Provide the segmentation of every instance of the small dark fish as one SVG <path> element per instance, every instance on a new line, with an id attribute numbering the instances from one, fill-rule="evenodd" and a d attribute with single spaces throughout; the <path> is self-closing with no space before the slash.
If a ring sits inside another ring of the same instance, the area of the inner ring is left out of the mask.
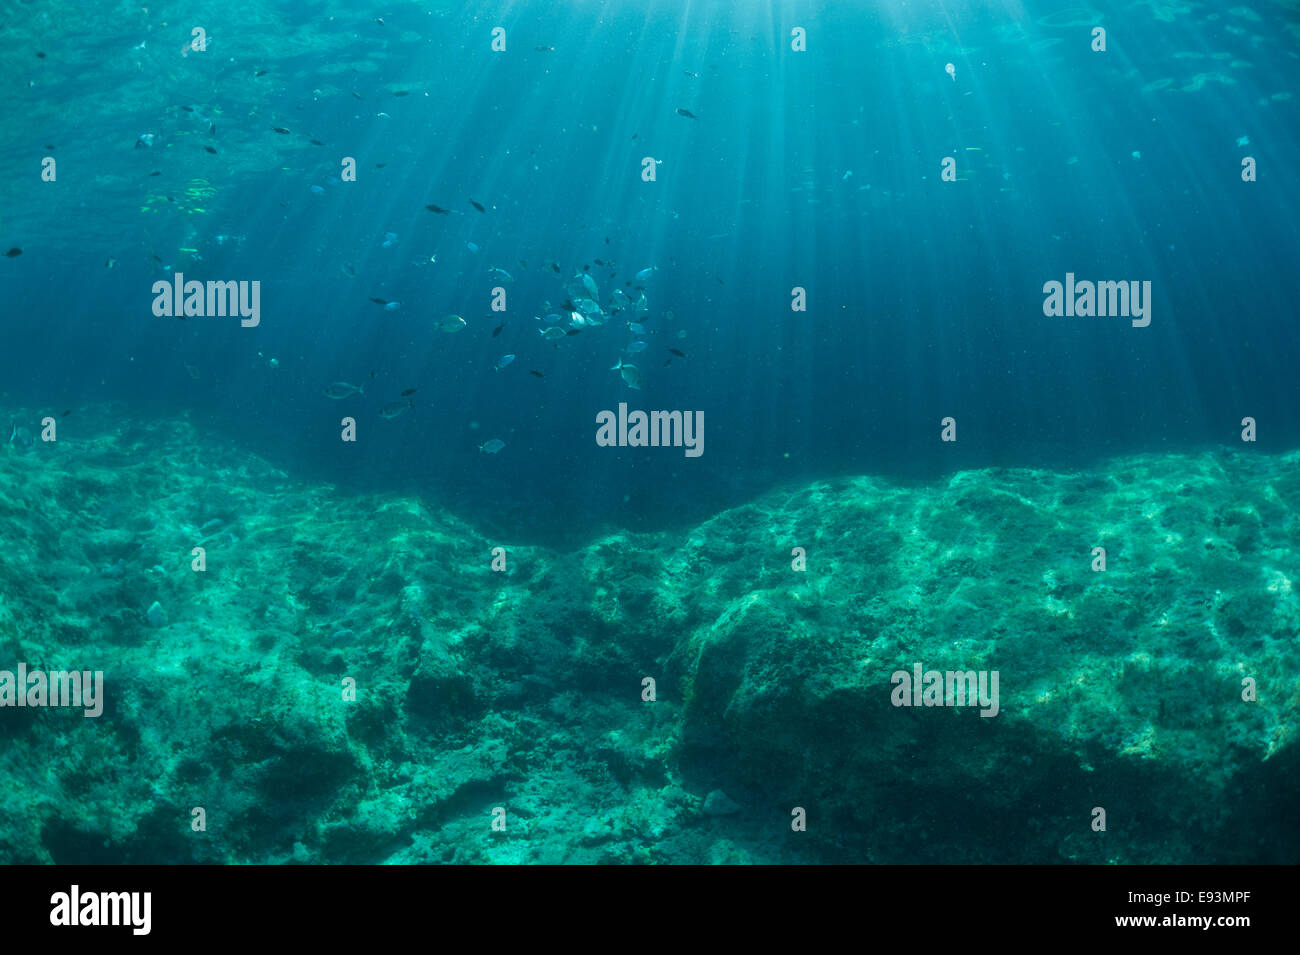
<path id="1" fill-rule="evenodd" d="M 610 239 L 607 235 L 604 239 L 604 243 L 608 245 L 610 243 Z"/>
<path id="2" fill-rule="evenodd" d="M 384 21 L 382 17 L 376 17 L 375 22 L 380 25 L 384 25 Z"/>
<path id="3" fill-rule="evenodd" d="M 677 114 L 687 118 L 696 119 L 698 118 L 689 111 L 685 109 L 679 108 L 676 111 Z"/>
<path id="4" fill-rule="evenodd" d="M 155 177 L 161 175 L 161 171 L 155 171 L 151 173 L 150 172 L 150 177 Z"/>
<path id="5" fill-rule="evenodd" d="M 566 299 L 566 300 L 561 306 L 563 310 L 570 311 L 575 311 L 576 307 L 571 300 Z"/>
<path id="6" fill-rule="evenodd" d="M 560 273 L 561 270 L 558 263 L 550 262 L 550 268 L 556 273 Z"/>
<path id="7" fill-rule="evenodd" d="M 556 49 L 552 46 L 539 45 L 535 47 L 535 51 L 540 52 L 548 52 L 553 51 Z"/>
<path id="8" fill-rule="evenodd" d="M 567 329 L 566 332 L 566 336 L 572 336 L 580 334 L 581 330 L 579 329 Z"/>
<path id="9" fill-rule="evenodd" d="M 71 413 L 70 409 L 66 410 L 62 413 L 61 417 L 65 417 L 69 415 Z"/>
<path id="10" fill-rule="evenodd" d="M 436 214 L 446 215 L 450 215 L 450 210 L 444 208 L 433 204 L 424 206 L 426 209 Z"/>
<path id="11" fill-rule="evenodd" d="M 539 371 L 535 370 L 530 370 L 531 375 L 540 379 L 545 377 L 545 375 Z"/>
<path id="12" fill-rule="evenodd" d="M 407 397 L 415 393 L 418 389 L 412 388 L 401 391 L 401 397 Z"/>
<path id="13" fill-rule="evenodd" d="M 484 206 L 478 202 L 471 199 L 470 203 L 475 209 L 481 213 L 487 212 Z"/>
<path id="14" fill-rule="evenodd" d="M 369 300 L 374 303 L 383 306 L 389 305 L 388 301 L 381 298 L 371 297 Z"/>
<path id="15" fill-rule="evenodd" d="M 362 95 L 358 93 L 354 91 L 353 90 L 352 95 L 353 97 L 358 99 L 362 99 Z"/>
<path id="16" fill-rule="evenodd" d="M 494 329 L 491 334 L 493 338 L 497 337 L 505 327 L 504 322 L 495 328 Z"/>
<path id="17" fill-rule="evenodd" d="M 356 274 L 355 268 L 353 267 L 351 263 L 345 263 L 343 267 L 346 273 L 351 276 L 355 276 Z"/>
<path id="18" fill-rule="evenodd" d="M 699 74 L 688 70 L 683 70 L 684 74 L 689 77 L 695 78 L 699 78 Z"/>
<path id="19" fill-rule="evenodd" d="M 668 366 L 671 365 L 671 364 L 673 360 L 674 359 L 670 358 L 665 361 L 663 368 Z"/>
<path id="20" fill-rule="evenodd" d="M 205 151 L 211 154 L 216 154 L 217 150 L 210 146 L 205 146 Z"/>
<path id="21" fill-rule="evenodd" d="M 48 144 L 46 144 L 44 148 L 49 151 L 53 151 L 55 150 L 55 146 Z"/>
<path id="22" fill-rule="evenodd" d="M 601 259 L 597 258 L 592 260 L 595 264 L 603 267 L 606 264 Z"/>
<path id="23" fill-rule="evenodd" d="M 272 131 L 279 134 L 290 134 L 290 130 L 286 128 L 282 127 L 272 127 Z"/>
<path id="24" fill-rule="evenodd" d="M 318 146 L 322 146 L 325 144 L 320 141 L 315 139 L 311 139 L 310 142 L 313 145 Z"/>
<path id="25" fill-rule="evenodd" d="M 46 58 L 46 54 L 43 52 L 39 52 L 39 50 L 36 54 L 37 57 L 42 59 Z"/>
<path id="26" fill-rule="evenodd" d="M 187 112 L 194 112 L 193 107 L 186 105 L 182 105 L 182 109 Z"/>
<path id="27" fill-rule="evenodd" d="M 268 71 L 264 69 L 256 72 L 254 77 L 259 77 L 265 75 Z"/>
<path id="28" fill-rule="evenodd" d="M 388 163 L 376 163 L 376 168 L 384 168 L 387 164 Z"/>
<path id="29" fill-rule="evenodd" d="M 150 258 L 155 262 L 162 265 L 162 259 L 155 254 L 151 254 Z"/>
<path id="30" fill-rule="evenodd" d="M 376 373 L 372 370 L 369 374 L 369 378 L 373 379 L 376 377 Z"/>
<path id="31" fill-rule="evenodd" d="M 638 135 L 634 133 L 631 138 L 633 139 L 631 140 L 636 140 Z"/>
<path id="32" fill-rule="evenodd" d="M 683 358 L 687 357 L 685 353 L 675 348 L 668 348 L 669 352 L 678 357 Z"/>
<path id="33" fill-rule="evenodd" d="M 11 258 L 16 257 L 22 254 L 23 250 L 17 247 L 13 247 L 8 250 L 5 254 L 5 256 Z"/>
<path id="34" fill-rule="evenodd" d="M 584 264 L 582 268 L 583 272 L 589 271 L 590 267 L 590 264 Z"/>
<path id="35" fill-rule="evenodd" d="M 215 136 L 215 123 L 210 124 L 209 135 L 211 136 Z"/>
<path id="36" fill-rule="evenodd" d="M 409 95 L 409 91 L 405 90 L 401 90 L 399 91 L 395 91 L 393 95 L 396 97 L 404 97 Z"/>

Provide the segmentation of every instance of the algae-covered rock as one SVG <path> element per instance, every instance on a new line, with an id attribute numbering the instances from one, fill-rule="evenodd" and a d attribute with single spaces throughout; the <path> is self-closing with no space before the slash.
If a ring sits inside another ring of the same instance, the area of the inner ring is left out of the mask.
<path id="1" fill-rule="evenodd" d="M 803 805 L 839 852 L 880 861 L 1294 861 L 1300 844 L 1268 808 L 1296 791 L 1294 735 L 1278 728 L 1292 725 L 1300 649 L 1295 639 L 1296 598 L 1278 557 L 1296 553 L 1300 531 L 1294 520 L 1265 527 L 1247 516 L 1266 498 L 1269 479 L 1291 461 L 1206 455 L 1195 458 L 1140 458 L 1110 466 L 1108 482 L 1080 490 L 1077 479 L 1038 472 L 972 472 L 955 476 L 946 486 L 881 497 L 871 482 L 843 482 L 804 496 L 817 507 L 820 528 L 787 539 L 826 542 L 808 547 L 808 579 L 817 581 L 818 614 L 802 611 L 806 590 L 769 587 L 714 604 L 714 619 L 683 640 L 677 658 L 685 687 L 682 769 L 705 785 L 731 780 L 787 805 Z M 922 669 L 999 675 L 998 712 L 982 717 L 978 706 L 895 706 L 894 674 Z M 891 550 L 871 554 L 872 586 L 864 589 L 838 526 L 862 522 L 911 529 Z M 1228 496 L 1241 523 L 1261 535 L 1256 558 L 1235 551 L 1230 564 L 1204 546 Z M 781 510 L 730 529 L 751 542 L 746 549 L 729 542 L 719 553 L 763 550 L 769 525 L 787 522 L 786 507 L 771 499 L 755 504 Z M 1095 806 L 1108 810 L 1108 831 L 1095 833 L 1088 824 Z M 1169 493 L 1195 474 L 1203 478 L 1195 495 Z M 1098 564 L 1097 541 L 1109 543 L 1104 570 Z M 1252 824 L 1267 836 L 1239 839 Z M 1250 699 L 1251 685 L 1269 690 Z"/>
<path id="2" fill-rule="evenodd" d="M 548 862 L 1298 862 L 1300 842 L 1286 814 L 1300 795 L 1300 599 L 1296 592 L 1300 455 L 1133 456 L 1079 475 L 1027 469 L 960 472 L 926 486 L 850 477 L 780 489 L 687 529 L 608 533 L 570 552 L 504 540 L 426 500 L 345 495 L 291 478 L 179 420 L 120 426 L 114 418 L 94 441 L 62 447 L 63 467 L 35 470 L 19 455 L 0 456 L 0 512 L 19 529 L 0 551 L 0 648 L 30 668 L 103 671 L 103 714 L 90 719 L 77 709 L 0 708 L 0 862 Z M 930 670 L 956 681 L 926 697 Z M 195 570 L 191 549 L 202 540 L 207 567 Z"/>

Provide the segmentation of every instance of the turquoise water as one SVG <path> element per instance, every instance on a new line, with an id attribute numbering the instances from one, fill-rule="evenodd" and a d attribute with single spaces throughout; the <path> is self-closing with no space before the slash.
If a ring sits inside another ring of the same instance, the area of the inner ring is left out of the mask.
<path id="1" fill-rule="evenodd" d="M 1296 775 L 1298 346 L 1292 326 L 1300 190 L 1286 163 L 1296 149 L 1300 19 L 1296 4 L 532 4 L 489 10 L 473 4 L 9 4 L 0 5 L 1 203 L 0 434 L 0 747 L 5 759 L 0 859 L 23 862 L 1294 862 Z M 102 671 L 102 710 L 6 704 L 4 672 Z M 927 672 L 969 674 L 978 705 L 910 690 Z"/>

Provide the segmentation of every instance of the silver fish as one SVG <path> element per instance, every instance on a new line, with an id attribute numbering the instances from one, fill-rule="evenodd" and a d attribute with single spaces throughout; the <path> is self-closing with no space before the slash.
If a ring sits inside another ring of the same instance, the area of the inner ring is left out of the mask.
<path id="1" fill-rule="evenodd" d="M 631 388 L 635 390 L 641 390 L 642 379 L 639 369 L 634 365 L 624 363 L 620 358 L 619 363 L 614 366 L 610 369 L 620 371 L 621 376 L 626 384 Z"/>
<path id="2" fill-rule="evenodd" d="M 335 382 L 324 389 L 325 396 L 336 400 L 346 398 L 353 394 L 364 394 L 364 386 L 355 386 L 346 382 Z"/>

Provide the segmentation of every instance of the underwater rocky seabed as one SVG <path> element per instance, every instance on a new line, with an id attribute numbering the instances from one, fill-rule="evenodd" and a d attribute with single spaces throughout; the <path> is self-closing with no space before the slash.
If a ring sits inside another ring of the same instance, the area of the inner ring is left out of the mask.
<path id="1" fill-rule="evenodd" d="M 939 862 L 1296 863 L 1300 858 L 1297 726 L 1300 722 L 1300 599 L 1292 584 L 1300 551 L 1300 451 L 1275 457 L 1245 451 L 1128 457 L 1086 474 L 1023 469 L 964 472 L 919 488 L 860 477 L 773 492 L 686 532 L 608 535 L 568 554 L 491 539 L 426 500 L 345 496 L 307 485 L 180 420 L 123 422 L 61 421 L 57 444 L 11 442 L 0 450 L 0 668 L 103 669 L 107 702 L 98 720 L 74 710 L 0 709 L 0 862 L 136 862 Z M 1001 713 L 992 719 L 968 709 L 892 707 L 890 673 L 917 663 L 936 669 L 999 670 Z M 207 572 L 189 569 L 194 544 L 207 547 Z M 657 679 L 658 702 L 641 703 L 642 677 Z M 490 549 L 506 546 L 508 571 L 492 572 Z M 1259 702 L 1242 702 L 1242 677 L 1258 680 Z M 791 807 L 807 808 L 807 832 L 791 831 Z M 507 832 L 489 830 L 492 807 L 507 809 Z M 207 832 L 190 831 L 192 807 L 207 809 Z M 790 569 L 793 546 L 807 548 L 807 572 Z M 1106 547 L 1108 570 L 1092 572 L 1092 547 Z M 1092 807 L 1106 808 L 1108 831 L 1090 829 Z M 343 677 L 357 679 L 358 701 L 342 702 Z"/>

